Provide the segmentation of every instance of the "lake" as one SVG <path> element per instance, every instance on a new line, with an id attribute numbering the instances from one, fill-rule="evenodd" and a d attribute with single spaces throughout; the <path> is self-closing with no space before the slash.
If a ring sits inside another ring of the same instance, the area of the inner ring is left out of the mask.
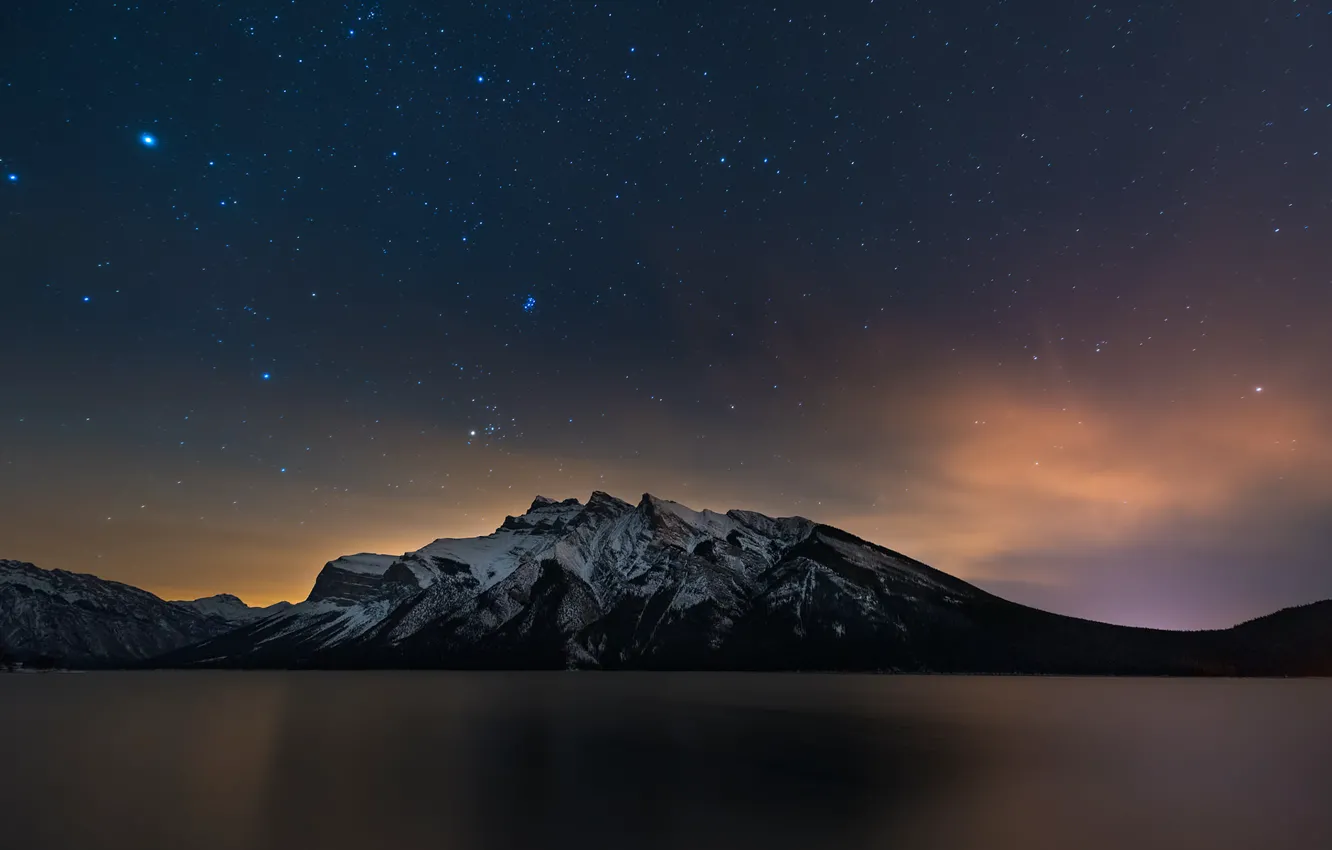
<path id="1" fill-rule="evenodd" d="M 833 676 L 828 675 L 145 672 L 0 676 L 0 835 L 6 848 L 374 850 L 378 848 L 860 848 L 1134 848 L 1332 848 L 1332 680 L 1218 680 Z"/>

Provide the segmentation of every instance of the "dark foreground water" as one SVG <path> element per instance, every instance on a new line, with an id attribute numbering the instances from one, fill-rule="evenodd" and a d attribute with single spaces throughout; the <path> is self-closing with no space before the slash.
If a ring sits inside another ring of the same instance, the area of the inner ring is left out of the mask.
<path id="1" fill-rule="evenodd" d="M 56 848 L 359 850 L 430 848 L 855 848 L 1254 848 L 1332 848 L 1332 681 L 1129 680 L 626 674 L 220 673 L 0 675 L 0 845 L 17 850 Z"/>

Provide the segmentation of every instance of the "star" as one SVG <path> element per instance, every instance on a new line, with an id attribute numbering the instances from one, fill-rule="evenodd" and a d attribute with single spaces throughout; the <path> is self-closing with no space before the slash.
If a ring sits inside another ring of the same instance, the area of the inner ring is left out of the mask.
<path id="1" fill-rule="evenodd" d="M 9 173 L 7 176 L 7 180 L 10 182 L 18 182 L 19 178 L 18 174 L 14 173 Z"/>
<path id="2" fill-rule="evenodd" d="M 156 147 L 158 143 L 157 137 L 149 133 L 144 133 L 140 135 L 139 140 L 143 146 L 151 148 Z"/>
<path id="3" fill-rule="evenodd" d="M 272 374 L 268 372 L 264 372 L 260 376 L 262 380 L 270 380 Z"/>

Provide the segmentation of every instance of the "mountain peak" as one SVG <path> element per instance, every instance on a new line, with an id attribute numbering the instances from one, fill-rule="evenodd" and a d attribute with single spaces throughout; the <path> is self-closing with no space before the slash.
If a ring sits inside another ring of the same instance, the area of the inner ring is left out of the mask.
<path id="1" fill-rule="evenodd" d="M 220 593 L 211 596 L 199 598 L 191 601 L 198 603 L 209 602 L 245 605 L 239 597 L 229 593 Z"/>
<path id="2" fill-rule="evenodd" d="M 168 603 L 179 608 L 189 610 L 202 617 L 220 620 L 235 624 L 257 621 L 268 615 L 282 611 L 290 607 L 290 603 L 282 602 L 263 608 L 249 606 L 238 597 L 229 593 L 221 593 L 215 595 L 188 601 L 176 601 Z"/>
<path id="3" fill-rule="evenodd" d="M 592 492 L 588 502 L 588 507 L 613 507 L 627 509 L 632 507 L 630 504 L 604 491 L 598 490 Z"/>
<path id="4" fill-rule="evenodd" d="M 536 528 L 558 528 L 582 511 L 583 506 L 577 498 L 568 498 L 561 501 L 538 495 L 525 513 L 518 517 L 507 515 L 498 530 L 530 530 Z"/>
<path id="5" fill-rule="evenodd" d="M 679 516 L 684 519 L 691 520 L 700 515 L 700 513 L 678 502 L 668 499 L 657 497 L 649 493 L 644 493 L 637 507 L 646 513 L 665 512 Z"/>
<path id="6" fill-rule="evenodd" d="M 562 500 L 555 499 L 541 495 L 537 495 L 528 510 L 528 514 L 539 510 L 554 507 L 563 507 L 580 506 L 581 504 L 577 498 L 569 498 Z"/>
<path id="7" fill-rule="evenodd" d="M 646 518 L 651 528 L 660 534 L 672 528 L 671 535 L 689 540 L 700 534 L 711 534 L 718 529 L 718 521 L 726 518 L 708 511 L 697 511 L 672 500 L 660 498 L 645 492 L 636 510 Z"/>

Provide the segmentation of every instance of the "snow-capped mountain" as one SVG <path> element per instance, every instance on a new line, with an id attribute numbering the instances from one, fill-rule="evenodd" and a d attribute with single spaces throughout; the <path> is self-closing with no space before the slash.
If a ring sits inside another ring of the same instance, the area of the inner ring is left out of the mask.
<path id="1" fill-rule="evenodd" d="M 89 575 L 58 570 L 46 570 L 25 562 L 0 559 L 0 648 L 20 659 L 43 659 L 65 666 L 121 665 L 150 658 L 234 629 L 238 622 L 251 620 L 264 609 L 250 609 L 234 597 L 226 596 L 181 603 L 168 602 L 141 589 Z"/>
<path id="2" fill-rule="evenodd" d="M 265 607 L 251 607 L 232 594 L 224 593 L 189 601 L 174 601 L 169 603 L 193 611 L 204 617 L 218 620 L 233 627 L 239 625 L 253 622 L 283 611 L 292 606 L 290 602 L 281 602 Z"/>
<path id="3" fill-rule="evenodd" d="M 1127 628 L 1064 617 L 1011 603 L 919 562 L 826 525 L 798 517 L 774 518 L 747 511 L 698 511 L 647 494 L 635 505 L 598 491 L 586 502 L 539 498 L 486 537 L 438 540 L 405 555 L 357 554 L 327 562 L 303 603 L 253 610 L 229 595 L 173 604 L 124 584 L 0 561 L 0 638 L 12 649 L 88 665 L 129 664 L 149 657 L 153 666 L 829 670 L 1121 674 L 1332 675 L 1332 601 L 1291 609 L 1229 630 L 1187 633 Z"/>
<path id="4" fill-rule="evenodd" d="M 401 556 L 366 554 L 343 557 L 324 565 L 306 602 L 163 658 L 170 665 L 369 667 L 865 670 L 1128 673 L 1243 673 L 1231 635 L 1240 631 L 1186 634 L 1111 626 L 1049 614 L 999 599 L 961 580 L 829 526 L 798 517 L 774 518 L 747 511 L 698 511 L 647 494 L 635 505 L 597 491 L 587 503 L 538 497 L 524 515 L 508 518 L 492 535 L 465 539 L 441 539 Z M 1332 646 L 1332 615 L 1323 609 L 1324 629 Z"/>

